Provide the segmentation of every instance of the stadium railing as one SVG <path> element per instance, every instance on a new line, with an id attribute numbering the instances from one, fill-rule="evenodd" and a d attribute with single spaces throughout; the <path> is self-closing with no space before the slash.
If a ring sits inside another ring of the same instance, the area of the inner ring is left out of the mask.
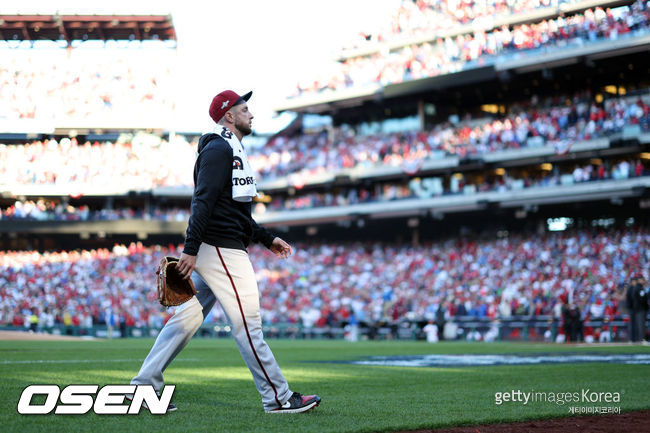
<path id="1" fill-rule="evenodd" d="M 620 179 L 593 180 L 587 182 L 573 183 L 573 178 L 568 174 L 561 185 L 551 186 L 533 186 L 517 188 L 506 191 L 494 191 L 478 192 L 471 188 L 464 189 L 455 194 L 449 194 L 430 197 L 417 197 L 375 201 L 346 205 L 316 207 L 274 211 L 270 210 L 254 214 L 256 221 L 269 227 L 281 225 L 286 226 L 350 220 L 366 217 L 397 215 L 426 215 L 434 211 L 438 214 L 453 213 L 484 209 L 491 205 L 497 205 L 503 208 L 513 208 L 530 205 L 565 203 L 569 201 L 590 201 L 640 196 L 646 188 L 650 188 L 650 175 Z M 186 221 L 178 221 L 135 219 L 112 220 L 65 221 L 4 220 L 0 228 L 0 233 L 23 232 L 27 230 L 35 232 L 77 233 L 147 233 L 152 234 L 183 233 L 187 225 Z"/>
<path id="2" fill-rule="evenodd" d="M 548 316 L 513 316 L 508 318 L 492 319 L 485 317 L 457 316 L 445 322 L 454 324 L 456 340 L 474 340 L 473 336 L 478 331 L 482 340 L 491 329 L 498 331 L 494 335 L 494 341 L 547 341 L 554 342 L 563 325 L 559 319 Z M 68 326 L 61 324 L 46 328 L 40 327 L 36 330 L 46 334 L 104 338 L 121 338 L 124 331 L 124 337 L 144 338 L 157 336 L 160 328 L 148 327 L 117 327 L 110 328 L 105 325 L 96 325 L 92 327 Z M 269 338 L 310 339 L 339 339 L 348 338 L 351 330 L 350 326 L 344 323 L 334 326 L 306 327 L 301 324 L 280 323 L 263 325 L 263 333 Z M 362 323 L 358 326 L 358 339 L 383 340 L 421 340 L 425 338 L 422 328 L 427 320 L 394 322 Z M 629 316 L 625 314 L 612 318 L 594 318 L 586 320 L 582 323 L 583 334 L 587 335 L 586 329 L 596 330 L 608 327 L 611 333 L 611 342 L 628 341 L 628 332 Z M 229 337 L 231 330 L 229 324 L 219 323 L 202 325 L 194 337 L 215 338 Z M 28 331 L 24 326 L 0 326 L 1 331 Z M 650 325 L 650 320 L 647 316 L 645 324 Z M 445 340 L 444 335 L 440 333 L 441 340 Z M 551 332 L 545 337 L 546 330 Z"/>
<path id="3" fill-rule="evenodd" d="M 622 180 L 610 180 L 594 181 L 570 185 L 532 187 L 505 192 L 493 191 L 425 198 L 408 198 L 397 200 L 365 203 L 343 206 L 335 206 L 285 211 L 268 211 L 255 217 L 260 224 L 295 224 L 309 222 L 320 222 L 332 220 L 341 220 L 345 217 L 380 214 L 385 215 L 390 212 L 402 215 L 410 214 L 427 213 L 434 209 L 440 213 L 465 211 L 482 209 L 491 203 L 497 203 L 503 207 L 516 207 L 528 204 L 544 204 L 566 202 L 571 200 L 580 201 L 635 196 L 644 188 L 650 187 L 650 175 Z"/>

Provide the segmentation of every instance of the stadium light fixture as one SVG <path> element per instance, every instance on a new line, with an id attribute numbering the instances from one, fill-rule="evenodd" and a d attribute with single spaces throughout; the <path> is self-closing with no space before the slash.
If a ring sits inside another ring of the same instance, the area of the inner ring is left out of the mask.
<path id="1" fill-rule="evenodd" d="M 559 218 L 547 218 L 547 226 L 549 231 L 564 231 L 574 223 L 572 218 L 561 217 Z"/>
<path id="2" fill-rule="evenodd" d="M 490 113 L 495 114 L 498 112 L 499 112 L 499 107 L 495 104 L 484 104 L 486 105 L 482 105 L 481 108 L 482 111 Z"/>
<path id="3" fill-rule="evenodd" d="M 608 93 L 612 94 L 616 94 L 617 88 L 616 86 L 612 85 L 607 85 L 609 86 L 605 86 L 605 91 Z"/>

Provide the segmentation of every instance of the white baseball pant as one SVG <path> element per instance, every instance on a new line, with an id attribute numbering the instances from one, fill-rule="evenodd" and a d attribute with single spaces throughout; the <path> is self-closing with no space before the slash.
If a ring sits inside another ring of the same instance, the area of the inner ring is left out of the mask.
<path id="1" fill-rule="evenodd" d="M 286 402 L 292 394 L 286 381 L 270 349 L 264 340 L 262 332 L 258 287 L 253 268 L 246 251 L 234 249 L 216 247 L 203 243 L 200 247 L 197 257 L 195 271 L 192 278 L 197 290 L 197 295 L 176 309 L 175 315 L 164 326 L 144 362 L 137 376 L 132 379 L 131 384 L 152 384 L 156 390 L 160 390 L 164 384 L 163 371 L 188 343 L 218 299 L 232 326 L 232 332 L 239 350 L 251 373 L 266 410 L 274 409 Z"/>

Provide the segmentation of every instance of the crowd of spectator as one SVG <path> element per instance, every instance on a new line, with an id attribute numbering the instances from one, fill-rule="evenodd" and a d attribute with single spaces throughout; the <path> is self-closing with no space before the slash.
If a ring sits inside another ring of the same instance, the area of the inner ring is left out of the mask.
<path id="1" fill-rule="evenodd" d="M 120 120 L 168 118 L 174 110 L 174 93 L 171 50 L 118 49 L 111 55 L 107 49 L 97 51 L 54 48 L 26 50 L 3 49 L 0 67 L 0 120 L 12 121 L 26 119 L 45 121 L 62 121 L 67 124 L 71 120 L 97 120 L 104 124 L 108 121 Z"/>
<path id="2" fill-rule="evenodd" d="M 46 329 L 57 325 L 89 327 L 93 325 L 118 324 L 121 316 L 129 326 L 146 326 L 159 327 L 170 315 L 157 306 L 155 290 L 154 271 L 159 259 L 165 254 L 181 254 L 175 247 L 144 248 L 141 244 L 132 244 L 128 247 L 116 246 L 111 250 L 101 249 L 89 251 L 77 251 L 42 253 L 32 251 L 10 252 L 0 252 L 0 285 L 3 289 L 0 293 L 2 306 L 0 323 L 18 326 L 28 326 L 30 317 L 35 316 L 41 328 Z"/>
<path id="3" fill-rule="evenodd" d="M 335 192 L 313 192 L 285 197 L 276 197 L 267 205 L 257 204 L 256 211 L 260 213 L 267 211 L 278 211 L 330 206 L 342 206 L 381 201 L 387 201 L 411 198 L 429 198 L 439 196 L 457 194 L 471 194 L 485 192 L 504 192 L 536 187 L 551 187 L 591 181 L 612 179 L 616 180 L 649 175 L 650 170 L 641 159 L 632 160 L 624 159 L 617 161 L 596 161 L 578 164 L 571 168 L 560 169 L 556 166 L 548 171 L 540 170 L 535 173 L 510 173 L 506 169 L 502 175 L 491 172 L 480 173 L 469 176 L 458 173 L 443 178 L 427 177 L 410 179 L 408 183 L 390 182 L 376 185 L 372 187 L 360 187 L 340 188 Z"/>
<path id="4" fill-rule="evenodd" d="M 355 243 L 297 245 L 290 261 L 279 261 L 259 245 L 249 248 L 258 273 L 264 323 L 301 323 L 305 327 L 356 322 L 374 323 L 470 316 L 493 319 L 547 314 L 561 320 L 569 303 L 585 317 L 612 318 L 625 312 L 622 285 L 634 275 L 647 275 L 650 261 L 650 232 L 639 227 L 599 232 L 580 230 L 541 235 L 517 234 L 500 239 L 439 241 L 418 246 Z M 250 149 L 251 165 L 262 180 L 288 175 L 293 185 L 301 185 L 313 175 L 345 169 L 383 165 L 408 168 L 428 158 L 484 155 L 496 151 L 552 144 L 565 149 L 575 142 L 605 136 L 633 124 L 650 131 L 650 105 L 642 98 L 616 97 L 599 104 L 588 91 L 570 98 L 532 99 L 497 117 L 476 118 L 468 115 L 435 125 L 431 130 L 364 136 L 348 126 L 295 137 L 277 136 L 261 149 Z M 133 244 L 106 250 L 55 252 L 0 252 L 0 324 L 27 327 L 36 323 L 43 329 L 57 325 L 86 328 L 101 324 L 159 328 L 174 312 L 161 309 L 155 299 L 155 268 L 162 255 L 180 255 L 181 248 Z M 64 50 L 49 53 L 47 62 L 17 49 L 0 64 L 0 120 L 123 119 L 143 115 L 168 115 L 174 108 L 169 60 L 126 50 L 122 59 L 100 57 L 90 62 L 87 53 Z M 505 53 L 612 39 L 650 26 L 648 3 L 638 0 L 630 8 L 589 10 L 572 16 L 461 35 L 341 62 L 336 74 L 299 87 L 300 95 L 368 84 L 387 84 L 454 72 Z M 191 186 L 196 143 L 184 141 L 79 142 L 74 139 L 36 141 L 18 146 L 0 144 L 0 186 L 44 185 L 64 187 L 72 194 L 83 189 L 147 190 L 158 187 Z M 557 0 L 513 0 L 475 1 L 403 0 L 389 28 L 362 37 L 364 42 L 386 42 L 396 38 L 440 31 L 456 26 L 569 2 Z M 576 182 L 646 175 L 648 170 L 641 160 L 619 160 L 615 165 L 597 164 L 576 165 L 570 173 L 555 172 L 521 178 L 511 175 L 474 179 L 452 176 L 445 182 L 440 194 L 461 193 L 472 184 L 475 191 L 506 191 L 519 187 L 559 185 L 567 174 Z M 0 219 L 63 220 L 108 220 L 134 218 L 184 221 L 189 209 L 106 209 L 99 211 L 52 202 L 20 200 L 0 211 Z M 266 208 L 274 210 L 341 205 L 420 196 L 422 185 L 390 183 L 333 194 L 315 193 L 272 201 Z M 217 306 L 206 320 L 213 324 L 227 321 Z"/>
<path id="5" fill-rule="evenodd" d="M 136 219 L 170 221 L 187 221 L 189 217 L 189 205 L 185 208 L 152 208 L 147 210 L 143 209 L 126 208 L 91 210 L 88 205 L 73 206 L 65 203 L 39 199 L 35 201 L 30 200 L 22 201 L 18 200 L 4 209 L 0 209 L 0 220 L 60 221 L 109 221 L 129 219 Z"/>
<path id="6" fill-rule="evenodd" d="M 396 182 L 378 183 L 372 187 L 356 186 L 337 188 L 337 191 L 300 193 L 294 196 L 271 195 L 272 199 L 267 205 L 261 202 L 255 203 L 254 212 L 259 214 L 269 211 L 288 211 L 298 209 L 332 206 L 342 206 L 373 202 L 397 200 L 409 198 L 428 198 L 438 196 L 456 194 L 469 194 L 494 191 L 503 192 L 534 187 L 550 187 L 590 181 L 613 179 L 617 180 L 648 175 L 650 171 L 641 159 L 624 159 L 620 160 L 596 160 L 560 168 L 556 165 L 547 171 L 505 170 L 500 175 L 489 171 L 465 175 L 461 173 L 442 177 L 415 177 L 406 182 Z M 189 204 L 185 207 L 162 208 L 150 205 L 147 209 L 137 208 L 106 208 L 99 210 L 91 210 L 88 205 L 74 206 L 61 201 L 39 199 L 35 200 L 18 200 L 5 208 L 0 208 L 0 220 L 63 221 L 105 221 L 131 219 L 170 221 L 187 221 L 189 217 Z"/>
<path id="7" fill-rule="evenodd" d="M 108 188 L 116 191 L 147 190 L 160 186 L 189 186 L 193 185 L 192 172 L 196 151 L 196 142 L 189 143 L 180 137 L 170 142 L 165 140 L 134 142 L 87 142 L 79 143 L 76 138 L 69 139 L 36 141 L 22 145 L 8 145 L 0 144 L 0 184 L 8 186 L 21 185 L 48 185 L 68 188 L 68 193 L 73 194 L 78 191 L 102 191 Z"/>
<path id="8" fill-rule="evenodd" d="M 578 0 L 478 0 L 453 0 L 449 1 L 437 0 L 401 0 L 389 19 L 375 30 L 360 32 L 357 38 L 350 43 L 350 48 L 362 48 L 369 45 L 380 43 L 389 43 L 398 40 L 416 36 L 428 36 L 437 34 L 441 31 L 453 29 L 463 25 L 472 24 L 478 27 L 485 28 L 490 26 L 494 20 L 544 8 L 556 8 L 561 5 L 574 3 Z"/>
<path id="9" fill-rule="evenodd" d="M 478 117 L 467 114 L 460 118 L 452 116 L 448 121 L 437 124 L 430 129 L 410 132 L 363 135 L 346 126 L 315 134 L 303 134 L 293 137 L 277 136 L 260 148 L 251 148 L 249 159 L 260 181 L 287 176 L 292 185 L 302 185 L 314 175 L 361 167 L 387 166 L 402 167 L 405 171 L 427 159 L 445 156 L 478 156 L 497 151 L 547 145 L 568 149 L 575 141 L 592 139 L 621 131 L 623 127 L 637 125 L 643 130 L 650 130 L 650 106 L 646 97 L 613 97 L 599 104 L 588 90 L 570 97 L 534 98 L 513 106 L 506 115 Z M 112 189 L 116 191 L 145 190 L 163 186 L 193 186 L 192 169 L 196 152 L 196 141 L 189 142 L 179 136 L 171 142 L 163 140 L 141 140 L 110 142 L 79 142 L 75 139 L 47 140 L 18 145 L 0 145 L 0 184 L 9 186 L 22 185 L 48 185 L 62 187 L 70 194 L 83 191 Z"/>
<path id="10" fill-rule="evenodd" d="M 361 86 L 376 83 L 384 85 L 456 72 L 468 68 L 486 64 L 490 59 L 510 53 L 538 49 L 550 49 L 555 47 L 582 46 L 587 42 L 599 40 L 615 40 L 628 33 L 645 30 L 650 26 L 650 13 L 646 2 L 639 0 L 631 6 L 605 10 L 601 8 L 589 9 L 582 13 L 534 23 L 516 25 L 511 28 L 506 25 L 491 31 L 477 30 L 471 34 L 463 34 L 453 37 L 440 38 L 432 42 L 410 45 L 388 53 L 382 52 L 350 58 L 333 65 L 333 71 L 325 71 L 325 75 L 307 83 L 299 83 L 294 96 Z"/>
<path id="11" fill-rule="evenodd" d="M 623 286 L 632 275 L 645 275 L 650 267 L 650 233 L 642 227 L 597 232 L 582 230 L 537 235 L 512 234 L 508 237 L 482 240 L 474 239 L 443 240 L 417 246 L 390 244 L 298 244 L 290 261 L 280 261 L 259 245 L 249 249 L 258 277 L 264 322 L 268 324 L 291 323 L 307 327 L 347 323 L 352 315 L 357 322 L 395 322 L 403 320 L 434 320 L 439 310 L 447 319 L 459 316 L 483 317 L 491 319 L 518 316 L 549 315 L 560 319 L 564 303 L 575 304 L 591 318 L 613 318 L 625 312 Z M 168 316 L 155 301 L 155 268 L 161 255 L 179 255 L 180 249 L 172 246 L 147 248 L 134 244 L 107 250 L 50 253 L 24 252 L 0 252 L 0 324 L 26 325 L 30 316 L 42 317 L 42 323 L 106 323 L 106 318 L 117 311 L 134 326 L 159 326 Z M 214 308 L 207 323 L 222 323 L 226 320 L 220 308 Z"/>
<path id="12" fill-rule="evenodd" d="M 384 165 L 408 169 L 408 165 L 429 158 L 444 156 L 478 156 L 502 150 L 515 149 L 545 145 L 554 145 L 559 148 L 568 148 L 576 141 L 593 139 L 621 131 L 625 125 L 638 125 L 644 130 L 650 130 L 650 104 L 642 97 L 617 97 L 598 104 L 591 92 L 582 92 L 570 98 L 532 98 L 525 103 L 512 107 L 509 113 L 503 116 L 479 118 L 466 115 L 462 118 L 440 123 L 429 130 L 401 133 L 366 135 L 357 134 L 354 129 L 343 127 L 318 134 L 307 134 L 294 137 L 276 137 L 265 146 L 249 156 L 252 167 L 258 171 L 262 179 L 288 175 L 291 182 L 297 184 L 304 183 L 311 175 L 336 172 L 337 170 Z"/>

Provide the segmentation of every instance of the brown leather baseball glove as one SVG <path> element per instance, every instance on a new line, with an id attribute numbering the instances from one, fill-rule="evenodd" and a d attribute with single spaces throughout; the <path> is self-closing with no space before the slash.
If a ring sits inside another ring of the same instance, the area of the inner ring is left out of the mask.
<path id="1" fill-rule="evenodd" d="M 165 307 L 176 306 L 180 305 L 192 298 L 196 294 L 196 290 L 191 279 L 184 280 L 176 268 L 179 259 L 177 258 L 168 256 L 161 259 L 159 266 L 156 272 L 157 276 L 157 293 L 159 302 Z"/>

